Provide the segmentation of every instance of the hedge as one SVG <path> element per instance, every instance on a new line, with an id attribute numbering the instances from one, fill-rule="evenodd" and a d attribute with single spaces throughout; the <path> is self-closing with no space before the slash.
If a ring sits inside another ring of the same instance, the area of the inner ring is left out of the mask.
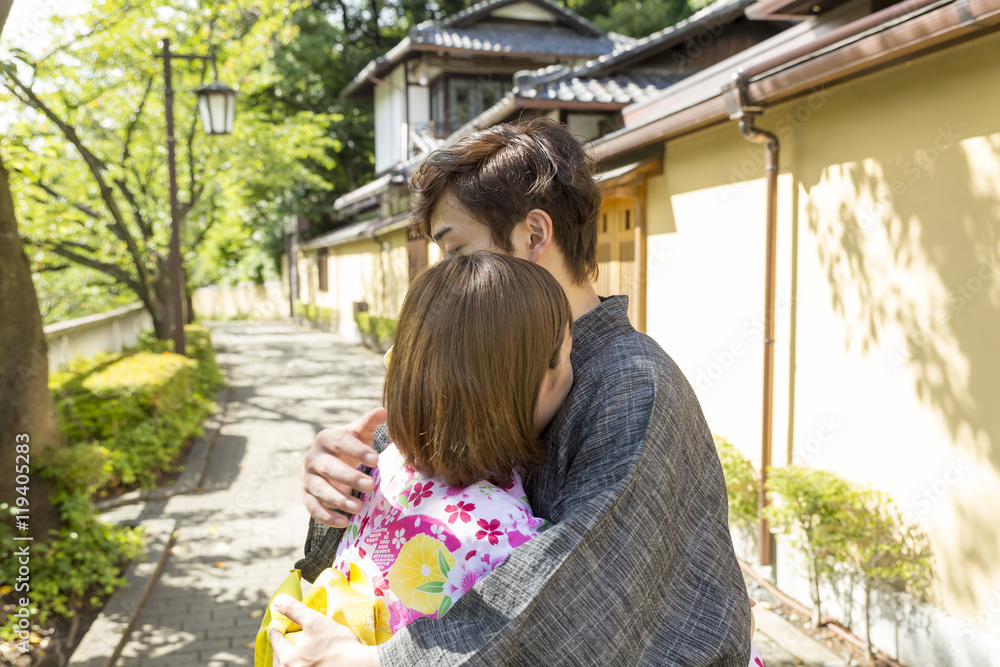
<path id="1" fill-rule="evenodd" d="M 398 323 L 395 319 L 373 316 L 366 312 L 362 312 L 355 315 L 355 321 L 359 329 L 364 345 L 383 352 L 387 351 L 392 345 L 393 337 Z"/>
<path id="2" fill-rule="evenodd" d="M 52 376 L 50 383 L 62 429 L 73 447 L 84 445 L 90 448 L 90 456 L 103 460 L 101 473 L 88 480 L 89 492 L 101 494 L 119 487 L 153 487 L 159 473 L 172 471 L 172 463 L 190 438 L 200 435 L 202 422 L 212 411 L 211 393 L 223 380 L 215 360 L 207 329 L 195 325 L 186 327 L 188 357 L 171 353 L 172 342 L 142 337 L 139 349 L 119 354 L 103 354 L 77 362 L 65 371 Z"/>
<path id="3" fill-rule="evenodd" d="M 141 556 L 145 548 L 142 529 L 106 524 L 94 513 L 93 496 L 120 487 L 152 487 L 161 471 L 168 471 L 188 439 L 200 433 L 202 420 L 214 409 L 209 396 L 224 380 L 214 358 L 208 330 L 200 325 L 186 326 L 188 358 L 171 353 L 172 343 L 143 335 L 138 349 L 116 354 L 103 354 L 76 361 L 64 371 L 49 377 L 60 425 L 69 444 L 47 450 L 37 467 L 41 475 L 56 482 L 51 501 L 59 509 L 64 526 L 56 537 L 34 545 L 30 600 L 33 628 L 47 628 L 54 614 L 69 618 L 82 610 L 99 605 L 102 599 L 126 583 L 120 574 L 125 564 Z M 11 553 L 15 545 L 10 520 L 13 508 L 0 503 L 0 552 Z M 17 559 L 0 559 L 0 594 L 9 604 L 10 582 L 16 579 Z M 0 638 L 13 640 L 15 618 L 9 614 L 0 627 Z"/>

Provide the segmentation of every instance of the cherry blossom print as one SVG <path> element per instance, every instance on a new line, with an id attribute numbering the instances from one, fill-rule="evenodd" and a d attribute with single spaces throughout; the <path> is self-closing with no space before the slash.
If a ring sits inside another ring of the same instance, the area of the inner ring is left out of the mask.
<path id="1" fill-rule="evenodd" d="M 404 529 L 396 530 L 392 539 L 392 546 L 398 550 L 402 548 L 403 544 L 406 542 L 405 531 Z"/>
<path id="2" fill-rule="evenodd" d="M 493 545 L 497 545 L 499 541 L 499 536 L 503 535 L 503 531 L 500 530 L 500 519 L 495 519 L 488 521 L 484 519 L 479 519 L 476 524 L 483 530 L 477 531 L 475 536 L 477 540 L 488 539 L 489 543 Z"/>
<path id="3" fill-rule="evenodd" d="M 447 613 L 459 598 L 508 557 L 513 547 L 532 539 L 543 520 L 532 515 L 529 506 L 521 497 L 524 492 L 517 474 L 507 489 L 481 482 L 469 487 L 449 487 L 441 478 L 427 478 L 406 468 L 402 457 L 393 445 L 380 453 L 379 464 L 372 472 L 376 487 L 364 500 L 362 510 L 351 519 L 357 530 L 341 541 L 335 561 L 337 569 L 346 574 L 353 563 L 363 568 L 376 596 L 382 598 L 390 611 L 390 626 L 395 631 L 420 617 L 434 618 Z M 419 568 L 412 567 L 401 575 L 399 565 L 406 565 L 403 551 L 416 564 L 414 553 L 419 552 Z M 397 572 L 390 584 L 389 570 Z"/>
<path id="4" fill-rule="evenodd" d="M 465 523 L 469 523 L 471 520 L 470 512 L 476 509 L 476 505 L 472 503 L 467 503 L 463 501 L 459 501 L 457 504 L 451 505 L 446 505 L 444 509 L 450 514 L 448 521 L 449 523 L 453 523 L 458 519 Z"/>
<path id="5" fill-rule="evenodd" d="M 410 491 L 409 500 L 414 507 L 418 506 L 423 499 L 431 496 L 432 494 L 433 481 L 428 481 L 424 483 L 417 482 Z"/>

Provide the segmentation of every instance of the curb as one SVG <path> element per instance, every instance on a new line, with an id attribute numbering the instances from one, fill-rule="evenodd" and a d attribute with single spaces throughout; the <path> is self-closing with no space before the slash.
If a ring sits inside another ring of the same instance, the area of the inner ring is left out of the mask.
<path id="1" fill-rule="evenodd" d="M 67 665 L 75 667 L 112 667 L 119 656 L 130 633 L 141 608 L 159 574 L 174 539 L 176 524 L 175 519 L 157 519 L 144 521 L 149 548 L 146 561 L 132 563 L 124 574 L 128 585 L 118 591 L 110 598 L 69 659 Z"/>
<path id="2" fill-rule="evenodd" d="M 813 667 L 846 667 L 846 662 L 840 657 L 824 646 L 802 632 L 792 624 L 768 609 L 758 605 L 754 610 L 757 622 L 757 632 L 771 639 L 801 664 L 809 665 Z"/>
<path id="3" fill-rule="evenodd" d="M 94 506 L 96 512 L 101 513 L 119 507 L 140 502 L 162 500 L 177 495 L 193 493 L 202 487 L 203 480 L 212 447 L 225 421 L 225 416 L 228 400 L 229 386 L 225 385 L 216 393 L 216 402 L 219 407 L 218 412 L 207 419 L 204 424 L 204 434 L 195 440 L 190 449 L 186 458 L 183 471 L 178 479 L 169 487 L 132 491 L 113 498 L 95 501 Z M 226 374 L 228 383 L 228 368 Z"/>

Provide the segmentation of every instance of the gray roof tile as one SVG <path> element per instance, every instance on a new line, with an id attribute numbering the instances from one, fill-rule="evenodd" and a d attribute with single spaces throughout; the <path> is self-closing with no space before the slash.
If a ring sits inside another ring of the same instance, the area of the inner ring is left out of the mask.
<path id="1" fill-rule="evenodd" d="M 481 25 L 465 28 L 436 27 L 411 34 L 412 43 L 497 53 L 516 53 L 558 55 L 576 57 L 592 57 L 614 51 L 622 47 L 621 35 L 616 39 L 608 35 L 596 37 L 584 36 L 567 28 L 555 27 L 516 26 L 499 24 Z"/>
<path id="2" fill-rule="evenodd" d="M 629 104 L 647 99 L 665 89 L 684 77 L 653 73 L 646 74 L 636 73 L 624 73 L 619 75 L 604 77 L 573 77 L 563 78 L 529 89 L 519 89 L 516 94 L 522 98 L 536 100 L 554 100 L 605 103 Z"/>

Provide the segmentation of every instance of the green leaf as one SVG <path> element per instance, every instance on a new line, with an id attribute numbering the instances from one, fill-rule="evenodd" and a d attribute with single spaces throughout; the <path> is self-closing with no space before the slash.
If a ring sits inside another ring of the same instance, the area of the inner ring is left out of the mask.
<path id="1" fill-rule="evenodd" d="M 448 595 L 444 596 L 438 609 L 438 619 L 442 616 L 449 610 L 452 605 L 452 598 Z"/>
<path id="2" fill-rule="evenodd" d="M 432 580 L 424 583 L 416 587 L 414 590 L 430 594 L 439 594 L 443 592 L 444 581 L 438 580 Z"/>
<path id="3" fill-rule="evenodd" d="M 439 549 L 437 553 L 438 555 L 438 560 L 439 568 L 442 574 L 447 577 L 451 569 L 448 563 L 444 553 L 444 549 Z"/>

